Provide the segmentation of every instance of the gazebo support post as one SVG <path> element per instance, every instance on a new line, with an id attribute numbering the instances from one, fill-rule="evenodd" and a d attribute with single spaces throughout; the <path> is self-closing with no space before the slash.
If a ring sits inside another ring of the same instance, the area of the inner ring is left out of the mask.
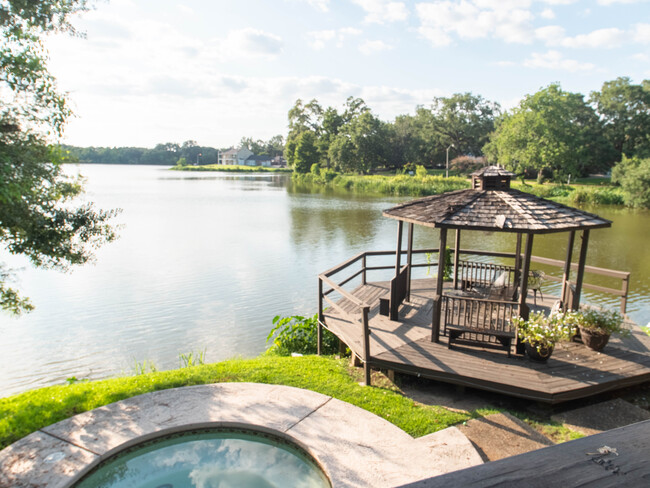
<path id="1" fill-rule="evenodd" d="M 454 289 L 458 289 L 458 264 L 459 260 L 460 242 L 461 229 L 456 229 L 455 233 L 454 256 L 454 272 L 453 283 Z"/>
<path id="2" fill-rule="evenodd" d="M 578 310 L 580 305 L 581 290 L 583 282 L 586 259 L 587 250 L 590 230 L 585 228 L 582 233 L 582 239 L 579 258 L 577 274 L 576 281 L 576 288 L 575 293 L 573 297 L 572 310 Z"/>
<path id="3" fill-rule="evenodd" d="M 528 287 L 528 277 L 530 269 L 530 263 L 531 259 L 534 234 L 528 233 L 526 237 L 526 241 L 524 253 L 523 266 L 521 273 L 519 304 L 519 315 L 526 321 L 529 317 L 529 308 L 526 302 Z M 517 337 L 516 348 L 518 354 L 523 354 L 523 345 Z"/>
<path id="4" fill-rule="evenodd" d="M 515 283 L 520 280 L 521 272 L 521 253 L 522 235 L 521 233 L 517 233 L 515 253 L 515 265 L 514 263 L 515 270 L 515 274 L 514 279 Z"/>
<path id="5" fill-rule="evenodd" d="M 443 283 L 447 236 L 447 228 L 440 228 L 440 235 L 439 257 L 438 266 L 438 274 L 437 278 L 436 291 L 433 302 L 432 334 L 432 342 L 439 342 L 441 316 Z"/>
<path id="6" fill-rule="evenodd" d="M 403 221 L 399 220 L 398 223 L 397 244 L 396 249 L 396 258 L 395 273 L 395 277 L 399 276 L 401 261 L 402 236 L 403 232 Z"/>
<path id="7" fill-rule="evenodd" d="M 575 231 L 570 231 L 569 239 L 567 247 L 567 251 L 564 268 L 562 281 L 562 285 L 560 297 L 562 304 L 562 309 L 565 311 L 573 305 L 568 303 L 567 296 L 569 284 L 572 256 L 573 249 L 575 238 Z"/>
<path id="8" fill-rule="evenodd" d="M 410 222 L 408 227 L 407 258 L 407 263 L 408 267 L 407 276 L 406 301 L 410 301 L 411 281 L 412 256 L 413 240 L 414 224 Z"/>

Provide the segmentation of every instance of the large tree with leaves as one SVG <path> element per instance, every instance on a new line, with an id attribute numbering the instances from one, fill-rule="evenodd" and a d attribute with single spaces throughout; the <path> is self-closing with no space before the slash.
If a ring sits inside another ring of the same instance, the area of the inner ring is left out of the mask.
<path id="1" fill-rule="evenodd" d="M 612 165 L 616 157 L 612 146 L 604 137 L 601 123 L 593 108 L 588 105 L 581 94 L 563 91 L 558 84 L 552 84 L 532 95 L 528 95 L 511 112 L 500 119 L 489 143 L 485 146 L 484 151 L 491 161 L 503 164 L 518 172 L 535 171 L 540 177 L 545 172 L 552 173 L 554 177 L 563 177 L 569 174 L 576 176 L 605 169 Z"/>
<path id="2" fill-rule="evenodd" d="M 0 5 L 0 24 L 2 39 L 0 47 L 0 95 L 2 99 L 0 110 L 0 244 L 7 253 L 25 255 L 38 267 L 66 269 L 73 265 L 86 263 L 92 256 L 93 248 L 116 237 L 108 222 L 114 212 L 97 211 L 91 204 L 75 205 L 69 201 L 82 192 L 80 181 L 66 176 L 61 169 L 66 156 L 56 144 L 62 135 L 66 121 L 71 114 L 65 96 L 57 88 L 56 81 L 46 67 L 47 54 L 42 43 L 42 36 L 51 31 L 65 31 L 76 34 L 68 19 L 73 14 L 86 9 L 86 0 L 1 0 Z M 0 307 L 14 313 L 30 310 L 33 306 L 8 284 L 13 274 L 5 265 L 0 263 Z"/>
<path id="3" fill-rule="evenodd" d="M 643 157 L 650 157 L 650 80 L 644 80 L 640 85 L 632 84 L 628 77 L 620 77 L 615 80 L 605 82 L 599 92 L 592 92 L 590 98 L 602 120 L 604 124 L 605 135 L 619 154 L 619 160 L 622 156 L 631 157 L 637 155 Z"/>

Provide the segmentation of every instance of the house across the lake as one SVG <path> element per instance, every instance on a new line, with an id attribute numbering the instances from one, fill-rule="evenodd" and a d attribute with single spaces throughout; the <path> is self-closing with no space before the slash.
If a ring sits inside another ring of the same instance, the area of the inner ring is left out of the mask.
<path id="1" fill-rule="evenodd" d="M 232 148 L 219 154 L 218 164 L 223 165 L 257 166 L 268 167 L 286 167 L 286 160 L 281 156 L 256 155 L 246 148 L 236 149 Z"/>

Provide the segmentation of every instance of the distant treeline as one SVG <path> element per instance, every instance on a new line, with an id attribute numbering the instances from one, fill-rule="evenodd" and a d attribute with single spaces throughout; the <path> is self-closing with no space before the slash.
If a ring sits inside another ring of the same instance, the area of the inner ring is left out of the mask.
<path id="1" fill-rule="evenodd" d="M 218 154 L 231 148 L 218 148 L 199 146 L 195 141 L 189 140 L 181 144 L 173 143 L 165 143 L 157 144 L 154 148 L 128 147 L 79 147 L 67 145 L 61 147 L 81 163 L 92 164 L 122 164 L 145 165 L 166 165 L 173 166 L 183 160 L 182 164 L 195 165 L 209 165 L 218 164 Z M 255 155 L 275 157 L 282 154 L 284 149 L 284 143 L 282 135 L 277 135 L 267 141 L 259 140 L 243 136 L 237 148 L 249 148 Z"/>
<path id="2" fill-rule="evenodd" d="M 157 144 L 153 149 L 136 147 L 79 147 L 64 145 L 63 149 L 69 151 L 70 155 L 77 159 L 82 163 L 105 164 L 165 165 L 174 166 L 180 158 L 184 158 L 190 164 L 216 164 L 218 151 L 216 148 L 200 146 L 194 141 L 187 141 L 181 144 L 169 143 Z"/>

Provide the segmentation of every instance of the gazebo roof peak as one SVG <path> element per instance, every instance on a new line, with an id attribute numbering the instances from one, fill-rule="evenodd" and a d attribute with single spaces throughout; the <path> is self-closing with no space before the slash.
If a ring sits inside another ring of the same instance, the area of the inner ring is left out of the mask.
<path id="1" fill-rule="evenodd" d="M 497 165 L 493 165 L 484 167 L 472 173 L 472 176 L 516 176 L 516 174 L 505 169 Z"/>

